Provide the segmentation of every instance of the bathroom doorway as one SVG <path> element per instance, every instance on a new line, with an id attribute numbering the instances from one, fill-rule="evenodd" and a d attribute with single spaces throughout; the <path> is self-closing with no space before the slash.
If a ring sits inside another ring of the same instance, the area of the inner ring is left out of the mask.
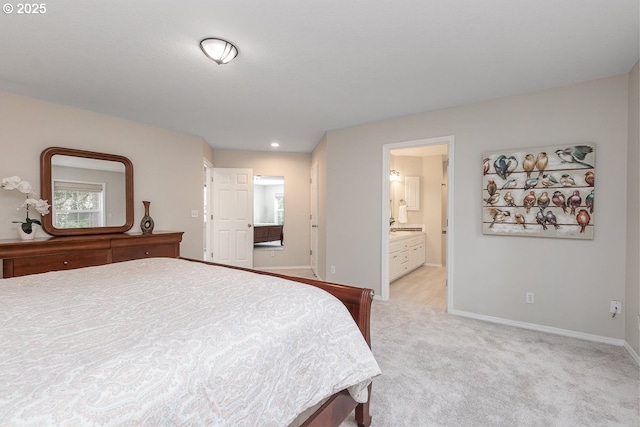
<path id="1" fill-rule="evenodd" d="M 440 311 L 450 310 L 450 298 L 452 283 L 450 279 L 451 263 L 451 223 L 449 219 L 452 213 L 451 204 L 453 167 L 452 162 L 453 136 L 389 144 L 383 147 L 384 176 L 383 189 L 385 212 L 383 216 L 382 259 L 383 268 L 382 283 L 382 299 L 391 299 L 419 304 Z"/>

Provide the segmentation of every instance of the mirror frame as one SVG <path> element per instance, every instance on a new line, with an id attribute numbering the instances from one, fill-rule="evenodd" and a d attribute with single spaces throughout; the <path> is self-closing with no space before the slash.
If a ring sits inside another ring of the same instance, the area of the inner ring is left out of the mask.
<path id="1" fill-rule="evenodd" d="M 52 214 L 42 216 L 42 226 L 45 232 L 54 236 L 65 236 L 99 234 L 118 233 L 122 233 L 127 231 L 132 228 L 134 221 L 133 198 L 133 164 L 128 158 L 117 155 L 80 150 L 58 147 L 49 147 L 42 152 L 40 157 L 41 177 L 41 198 L 48 201 L 52 206 L 53 202 L 52 179 L 52 170 L 51 163 L 53 155 L 61 155 L 119 162 L 123 163 L 125 167 L 125 215 L 126 221 L 123 226 L 116 226 L 94 227 L 61 229 L 53 226 Z"/>

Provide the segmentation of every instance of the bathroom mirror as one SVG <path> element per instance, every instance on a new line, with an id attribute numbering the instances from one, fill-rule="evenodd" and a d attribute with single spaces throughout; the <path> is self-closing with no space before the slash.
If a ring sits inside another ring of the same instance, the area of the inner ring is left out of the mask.
<path id="1" fill-rule="evenodd" d="M 131 228 L 134 220 L 133 207 L 133 164 L 125 157 L 116 155 L 57 147 L 49 147 L 41 153 L 41 198 L 49 201 L 51 208 L 50 213 L 42 217 L 42 225 L 45 232 L 55 236 L 81 235 L 125 232 Z"/>
<path id="2" fill-rule="evenodd" d="M 284 246 L 284 176 L 266 176 L 258 175 L 254 177 L 254 248 L 266 248 L 271 249 Z"/>

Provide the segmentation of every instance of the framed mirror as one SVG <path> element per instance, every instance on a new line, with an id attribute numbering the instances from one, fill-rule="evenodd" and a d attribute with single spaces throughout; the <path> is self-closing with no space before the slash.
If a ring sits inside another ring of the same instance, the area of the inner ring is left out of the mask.
<path id="1" fill-rule="evenodd" d="M 83 235 L 92 234 L 117 233 L 128 231 L 133 225 L 134 220 L 133 205 L 133 164 L 125 157 L 116 155 L 57 147 L 51 147 L 44 150 L 41 155 L 41 198 L 50 201 L 51 213 L 42 217 L 42 226 L 46 233 L 56 236 Z"/>
<path id="2" fill-rule="evenodd" d="M 258 175 L 254 177 L 254 249 L 267 249 L 272 250 L 276 248 L 282 249 L 284 245 L 284 176 L 268 176 Z"/>

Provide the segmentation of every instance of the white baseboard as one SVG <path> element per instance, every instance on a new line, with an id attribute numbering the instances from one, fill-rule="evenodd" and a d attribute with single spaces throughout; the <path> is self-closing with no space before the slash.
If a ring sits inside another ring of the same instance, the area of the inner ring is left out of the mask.
<path id="1" fill-rule="evenodd" d="M 299 270 L 305 269 L 310 270 L 312 266 L 265 266 L 263 267 L 256 267 L 255 269 L 260 271 L 271 270 L 296 270 L 301 269 Z"/>
<path id="2" fill-rule="evenodd" d="M 530 323 L 490 316 L 457 310 L 453 310 L 451 314 L 495 323 L 543 332 L 564 336 L 576 338 L 591 341 L 604 343 L 619 346 L 625 346 L 626 342 L 622 339 L 618 339 L 602 336 L 563 329 Z M 630 351 L 630 347 L 626 349 Z"/>
<path id="3" fill-rule="evenodd" d="M 636 364 L 640 366 L 640 357 L 629 344 L 625 341 L 624 344 L 624 346 L 636 363 Z"/>

